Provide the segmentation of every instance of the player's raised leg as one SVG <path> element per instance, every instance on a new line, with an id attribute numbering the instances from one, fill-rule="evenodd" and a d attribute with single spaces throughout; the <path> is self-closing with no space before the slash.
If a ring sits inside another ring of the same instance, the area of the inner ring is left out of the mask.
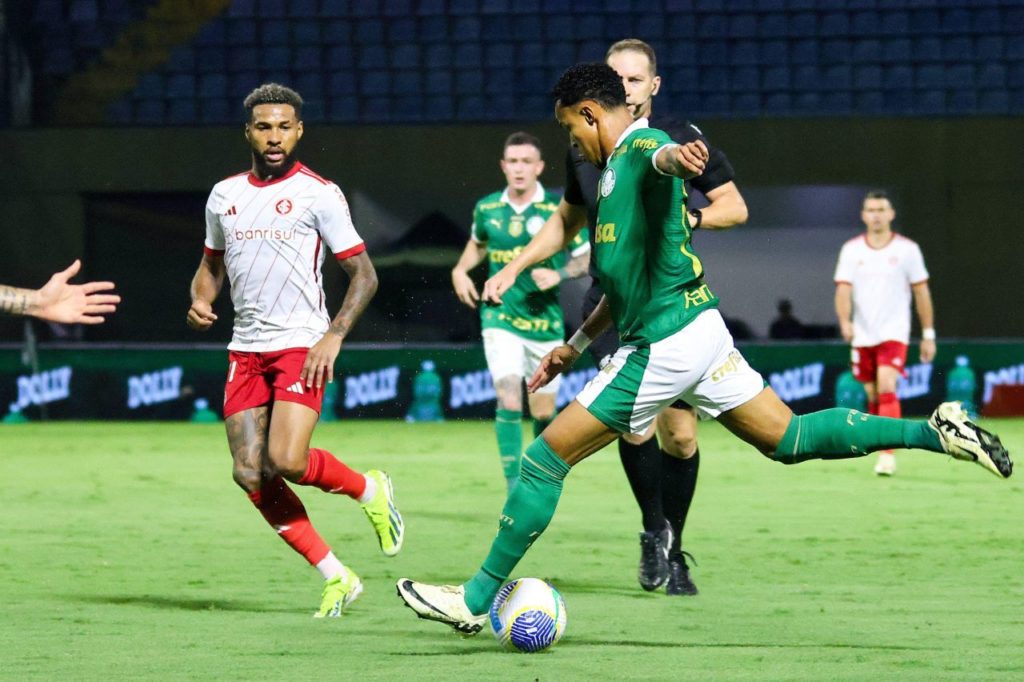
<path id="1" fill-rule="evenodd" d="M 500 587 L 526 552 L 547 527 L 553 515 L 562 491 L 563 480 L 573 465 L 613 441 L 617 434 L 574 401 L 558 414 L 546 431 L 529 446 L 523 456 L 519 481 L 509 494 L 499 520 L 499 529 L 481 569 L 464 585 L 432 585 L 403 578 L 397 584 L 399 596 L 422 618 L 439 621 L 467 634 L 474 634 L 484 626 L 487 612 Z"/>
<path id="2" fill-rule="evenodd" d="M 754 398 L 735 408 L 722 413 L 718 419 L 731 431 L 772 459 L 789 465 L 811 459 L 838 459 L 860 457 L 879 450 L 894 448 L 919 449 L 948 454 L 958 459 L 977 463 L 1001 478 L 1008 478 L 1012 472 L 1012 461 L 997 437 L 971 422 L 958 403 L 942 403 L 927 421 L 876 417 L 854 410 L 835 408 L 804 415 L 794 415 L 770 388 L 766 388 Z"/>
<path id="3" fill-rule="evenodd" d="M 404 541 L 404 522 L 395 505 L 391 478 L 380 470 L 370 470 L 364 474 L 350 468 L 326 450 L 309 447 L 311 436 L 318 419 L 317 411 L 305 405 L 279 399 L 275 403 L 271 420 L 268 450 L 271 463 L 286 479 L 300 485 L 314 486 L 328 493 L 345 495 L 359 502 L 375 530 L 382 552 L 389 557 L 399 553 Z"/>

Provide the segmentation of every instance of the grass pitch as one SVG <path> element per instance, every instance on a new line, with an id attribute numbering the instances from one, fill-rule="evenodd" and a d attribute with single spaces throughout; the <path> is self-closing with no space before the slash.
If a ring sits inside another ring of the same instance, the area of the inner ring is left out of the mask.
<path id="1" fill-rule="evenodd" d="M 313 439 L 357 468 L 383 467 L 392 474 L 409 529 L 404 551 L 392 560 L 380 555 L 368 524 L 353 501 L 308 488 L 298 490 L 318 528 L 342 560 L 363 576 L 367 591 L 342 620 L 312 620 L 321 585 L 318 574 L 279 540 L 233 483 L 221 425 L 94 423 L 32 424 L 0 427 L 0 476 L 5 530 L 0 538 L 0 679 L 206 679 L 509 680 L 1022 679 L 1024 643 L 1024 528 L 1023 472 L 1003 483 L 978 467 L 928 453 L 903 453 L 893 479 L 874 478 L 871 458 L 785 467 L 767 461 L 714 424 L 701 424 L 701 478 L 684 540 L 699 562 L 693 573 L 702 594 L 690 599 L 643 592 L 636 582 L 639 518 L 613 448 L 596 455 L 572 472 L 553 523 L 515 573 L 549 579 L 564 593 L 568 612 L 567 635 L 553 650 L 533 656 L 503 652 L 488 631 L 464 640 L 442 626 L 418 620 L 394 595 L 394 581 L 402 575 L 428 581 L 459 582 L 476 570 L 492 538 L 505 492 L 489 422 L 410 425 L 394 422 L 323 423 Z M 991 422 L 1018 460 L 1024 456 L 1024 421 Z"/>

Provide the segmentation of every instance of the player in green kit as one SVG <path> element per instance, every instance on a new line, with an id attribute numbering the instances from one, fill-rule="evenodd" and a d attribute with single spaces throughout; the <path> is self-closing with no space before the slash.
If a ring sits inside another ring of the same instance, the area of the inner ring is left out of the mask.
<path id="1" fill-rule="evenodd" d="M 565 71 L 554 90 L 556 118 L 589 162 L 602 167 L 594 255 L 605 297 L 568 343 L 546 356 L 528 386 L 534 391 L 574 364 L 591 339 L 614 321 L 623 343 L 607 365 L 524 452 L 519 482 L 508 495 L 489 554 L 477 574 L 461 585 L 433 585 L 400 578 L 398 594 L 420 617 L 442 622 L 466 634 L 481 630 L 493 599 L 520 559 L 546 529 L 561 495 L 563 480 L 573 466 L 614 440 L 620 432 L 642 433 L 665 406 L 680 398 L 719 421 L 729 430 L 776 462 L 793 464 L 811 459 L 847 459 L 890 447 L 926 449 L 977 463 L 1003 479 L 1012 474 L 1012 462 L 997 438 L 971 422 L 958 403 L 942 403 L 927 421 L 886 418 L 840 408 L 795 416 L 737 351 L 717 309 L 717 299 L 703 280 L 703 267 L 691 244 L 682 179 L 703 172 L 708 149 L 699 141 L 676 145 L 665 132 L 648 128 L 645 118 L 633 122 L 619 75 L 605 63 L 579 64 Z M 500 300 L 519 271 L 563 245 L 573 232 L 552 220 L 521 254 L 485 285 L 484 300 Z"/>
<path id="2" fill-rule="evenodd" d="M 511 487 L 518 478 L 522 448 L 522 382 L 533 374 L 543 357 L 564 342 L 565 334 L 562 310 L 559 303 L 558 284 L 564 279 L 583 275 L 588 267 L 590 248 L 587 235 L 585 231 L 574 238 L 566 251 L 562 249 L 523 272 L 510 288 L 500 304 L 479 306 L 485 354 L 497 397 L 495 428 L 500 458 L 507 485 Z M 538 179 L 544 168 L 539 141 L 529 133 L 517 132 L 506 138 L 501 165 L 507 184 L 505 190 L 485 196 L 475 206 L 470 238 L 452 273 L 453 288 L 460 301 L 475 309 L 479 304 L 479 295 L 468 272 L 485 260 L 489 261 L 489 276 L 493 276 L 515 258 L 557 208 L 560 196 L 544 189 Z M 534 421 L 534 435 L 540 434 L 554 416 L 559 382 L 554 381 L 529 396 L 529 408 Z"/>

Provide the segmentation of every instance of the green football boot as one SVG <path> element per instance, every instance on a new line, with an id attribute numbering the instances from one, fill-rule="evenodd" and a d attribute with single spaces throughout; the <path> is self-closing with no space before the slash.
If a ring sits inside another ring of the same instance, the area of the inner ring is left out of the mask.
<path id="1" fill-rule="evenodd" d="M 387 473 L 379 470 L 368 470 L 365 475 L 374 479 L 377 483 L 377 490 L 373 500 L 361 505 L 377 535 L 381 550 L 386 556 L 395 556 L 401 550 L 404 540 L 404 523 L 400 513 L 395 505 L 393 484 Z"/>
<path id="2" fill-rule="evenodd" d="M 326 581 L 323 589 L 321 605 L 318 611 L 314 614 L 314 618 L 340 617 L 346 608 L 359 597 L 363 589 L 363 585 L 358 575 L 349 569 L 344 567 L 343 573 Z"/>

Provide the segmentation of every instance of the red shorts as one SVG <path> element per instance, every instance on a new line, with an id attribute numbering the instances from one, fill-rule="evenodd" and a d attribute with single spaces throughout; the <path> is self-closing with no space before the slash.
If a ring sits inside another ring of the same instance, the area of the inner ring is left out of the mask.
<path id="1" fill-rule="evenodd" d="M 857 380 L 863 383 L 871 383 L 876 381 L 878 368 L 882 366 L 890 366 L 899 371 L 902 376 L 906 375 L 905 367 L 908 345 L 897 341 L 886 341 L 875 346 L 867 347 L 853 347 L 851 351 L 851 359 L 852 373 Z"/>
<path id="2" fill-rule="evenodd" d="M 224 397 L 224 418 L 245 410 L 269 404 L 273 401 L 284 401 L 295 402 L 311 408 L 320 414 L 323 398 L 323 389 L 309 388 L 298 378 L 308 353 L 308 348 L 293 348 L 272 352 L 229 352 L 229 364 Z"/>

